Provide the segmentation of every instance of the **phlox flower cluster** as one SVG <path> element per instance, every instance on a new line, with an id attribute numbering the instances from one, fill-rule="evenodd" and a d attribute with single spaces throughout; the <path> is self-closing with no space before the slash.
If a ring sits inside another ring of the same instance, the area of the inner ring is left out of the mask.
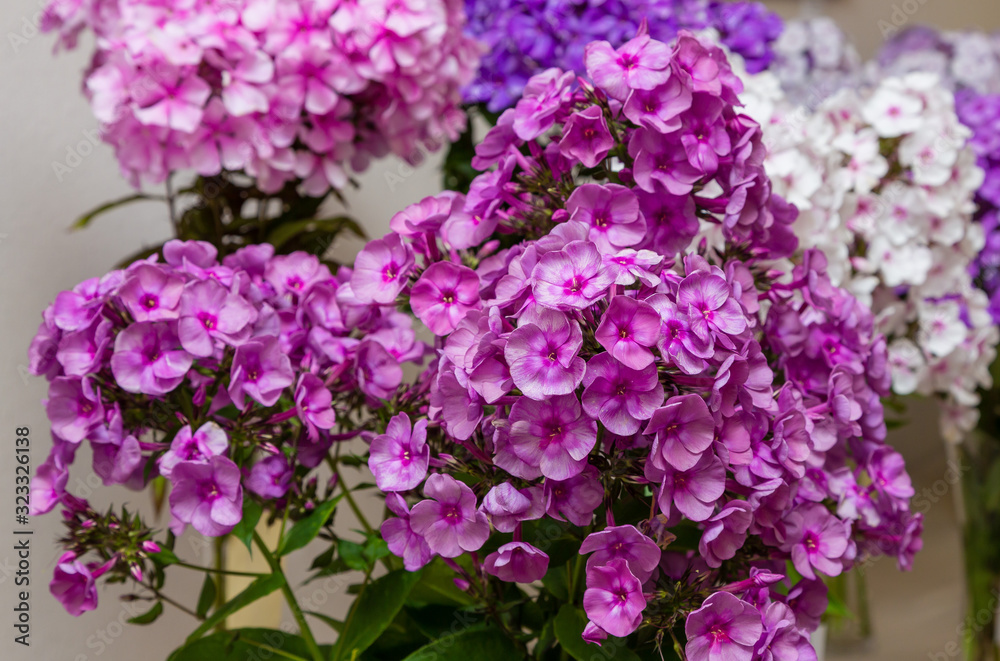
<path id="1" fill-rule="evenodd" d="M 875 311 L 878 330 L 888 338 L 893 391 L 901 396 L 916 393 L 939 396 L 945 401 L 941 427 L 946 438 L 957 443 L 977 423 L 978 388 L 990 386 L 989 364 L 994 360 L 998 334 L 988 312 L 988 298 L 973 282 L 969 270 L 984 244 L 982 226 L 973 222 L 974 196 L 984 180 L 973 149 L 966 143 L 971 133 L 956 117 L 953 96 L 934 74 L 915 73 L 884 79 L 872 87 L 838 92 L 812 112 L 789 102 L 767 73 L 748 77 L 748 113 L 762 124 L 769 150 L 765 165 L 775 189 L 801 210 L 794 227 L 804 249 L 817 248 L 827 256 L 832 282 L 848 289 Z"/>
<path id="2" fill-rule="evenodd" d="M 178 534 L 189 525 L 204 536 L 224 536 L 241 520 L 244 498 L 254 498 L 267 508 L 285 506 L 294 513 L 310 508 L 318 487 L 308 474 L 324 460 L 332 443 L 354 437 L 362 427 L 357 411 L 376 408 L 402 383 L 402 362 L 422 362 L 427 346 L 416 340 L 410 317 L 358 301 L 351 287 L 352 270 L 343 267 L 334 274 L 314 256 L 303 253 L 275 256 L 269 244 L 246 247 L 218 262 L 215 248 L 208 243 L 172 241 L 164 245 L 164 263 L 155 256 L 60 293 L 46 311 L 30 350 L 30 370 L 50 380 L 46 409 L 55 445 L 31 482 L 31 513 L 42 514 L 62 504 L 70 517 L 88 508 L 66 491 L 70 468 L 83 441 L 90 443 L 94 471 L 107 485 L 120 484 L 140 490 L 158 476 L 168 480 L 171 529 Z M 87 549 L 79 545 L 72 549 L 77 557 Z"/>
<path id="3" fill-rule="evenodd" d="M 920 544 L 921 518 L 908 510 L 912 488 L 900 455 L 886 445 L 882 397 L 891 385 L 886 346 L 867 307 L 828 279 L 823 253 L 809 250 L 795 269 L 771 269 L 795 252 L 794 209 L 770 191 L 759 124 L 735 109 L 742 86 L 720 49 L 683 32 L 672 48 L 641 33 L 615 50 L 609 42 L 591 42 L 584 51 L 588 81 L 555 68 L 536 75 L 475 150 L 478 174 L 467 196 L 447 191 L 410 207 L 391 219 L 392 234 L 370 243 L 359 256 L 352 287 L 360 301 L 409 308 L 436 337 L 437 359 L 419 380 L 429 394 L 423 407 L 397 412 L 371 443 L 369 464 L 394 516 L 381 525 L 388 547 L 413 571 L 441 555 L 468 588 L 489 580 L 527 584 L 563 571 L 537 530 L 554 525 L 587 556 L 582 603 L 589 621 L 583 635 L 590 643 L 634 634 L 647 643 L 668 630 L 685 639 L 689 660 L 816 659 L 808 639 L 827 603 L 821 576 L 837 576 L 861 557 L 888 553 L 906 567 Z M 717 247 L 695 238 L 702 224 L 713 225 L 723 241 Z"/>
<path id="4" fill-rule="evenodd" d="M 605 40 L 617 47 L 633 37 L 642 19 L 647 19 L 651 37 L 666 42 L 673 40 L 680 30 L 716 30 L 727 47 L 743 56 L 751 70 L 758 71 L 768 66 L 774 56 L 772 44 L 782 30 L 782 20 L 759 2 L 725 2 L 713 0 L 560 0 L 541 2 L 537 0 L 465 0 L 469 19 L 468 32 L 488 46 L 475 82 L 465 90 L 466 101 L 486 104 L 490 111 L 499 112 L 514 105 L 521 95 L 528 80 L 540 71 L 554 66 L 567 71 L 584 72 L 584 47 L 593 40 Z"/>
<path id="5" fill-rule="evenodd" d="M 990 296 L 990 312 L 994 321 L 1000 323 L 1000 205 L 1000 35 L 991 35 L 975 32 L 941 32 L 921 27 L 905 31 L 888 42 L 880 52 L 878 65 L 871 68 L 876 75 L 905 71 L 927 71 L 939 74 L 944 85 L 955 91 L 955 101 L 958 118 L 973 132 L 969 142 L 985 175 L 976 197 L 977 208 L 976 218 L 982 225 L 986 237 L 984 246 L 973 269 L 977 281 Z"/>
<path id="6" fill-rule="evenodd" d="M 286 182 L 299 181 L 304 192 L 316 196 L 345 186 L 351 170 L 362 171 L 370 160 L 390 153 L 415 159 L 424 147 L 434 147 L 457 136 L 464 127 L 459 90 L 473 78 L 480 47 L 463 33 L 466 18 L 460 0 L 379 0 L 361 3 L 327 0 L 51 0 L 43 19 L 43 29 L 58 31 L 61 45 L 74 48 L 81 32 L 88 28 L 96 35 L 96 50 L 83 85 L 105 139 L 114 148 L 123 172 L 133 184 L 162 182 L 172 171 L 192 169 L 203 175 L 242 170 L 253 177 L 264 192 L 277 192 Z"/>
<path id="7" fill-rule="evenodd" d="M 786 21 L 783 31 L 774 44 L 775 57 L 767 69 L 777 77 L 786 96 L 794 103 L 814 109 L 825 99 L 840 89 L 858 84 L 863 80 L 862 63 L 860 56 L 846 35 L 832 19 L 822 16 Z M 747 66 L 748 71 L 755 72 L 753 67 Z"/>

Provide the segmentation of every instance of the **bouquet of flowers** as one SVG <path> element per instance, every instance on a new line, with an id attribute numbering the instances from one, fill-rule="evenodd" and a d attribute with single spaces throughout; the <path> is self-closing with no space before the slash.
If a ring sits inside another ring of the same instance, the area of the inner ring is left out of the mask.
<path id="1" fill-rule="evenodd" d="M 398 397 L 404 362 L 422 363 L 427 347 L 416 339 L 409 316 L 358 301 L 351 285 L 352 271 L 344 268 L 334 274 L 314 256 L 302 253 L 274 256 L 270 244 L 246 247 L 218 262 L 211 244 L 173 241 L 164 246 L 165 263 L 152 258 L 88 281 L 60 294 L 48 309 L 30 351 L 32 372 L 51 381 L 46 408 L 52 426 L 53 450 L 32 481 L 30 502 L 34 515 L 62 506 L 68 531 L 51 590 L 74 616 L 97 607 L 95 580 L 130 581 L 160 605 L 164 566 L 181 564 L 172 553 L 173 539 L 188 526 L 208 538 L 233 534 L 249 544 L 262 513 L 277 521 L 294 523 L 276 550 L 260 549 L 277 557 L 298 549 L 328 525 L 338 488 L 350 498 L 348 487 L 339 481 L 340 444 L 362 432 L 390 393 Z M 82 442 L 91 444 L 94 471 L 104 482 L 169 494 L 170 536 L 159 543 L 139 517 L 126 511 L 101 513 L 66 490 L 70 467 Z M 316 468 L 326 464 L 334 476 L 325 486 L 318 485 Z"/>
<path id="2" fill-rule="evenodd" d="M 588 79 L 554 68 L 530 78 L 520 99 L 476 147 L 476 176 L 467 195 L 447 191 L 410 207 L 391 219 L 392 234 L 365 247 L 354 273 L 372 286 L 352 289 L 361 302 L 408 308 L 436 337 L 437 358 L 419 380 L 426 399 L 418 409 L 388 405 L 394 415 L 371 441 L 369 465 L 393 515 L 381 525 L 388 548 L 414 572 L 442 558 L 458 584 L 489 617 L 494 643 L 514 656 L 590 658 L 580 639 L 653 658 L 671 648 L 688 661 L 816 658 L 808 639 L 826 606 L 824 576 L 836 576 L 861 558 L 888 553 L 905 569 L 920 546 L 921 518 L 908 510 L 912 488 L 900 456 L 886 445 L 882 403 L 891 381 L 888 353 L 873 316 L 853 294 L 830 281 L 823 252 L 808 249 L 793 268 L 795 210 L 770 190 L 760 125 L 735 110 L 742 86 L 721 50 L 683 31 L 673 48 L 650 37 L 644 27 L 617 50 L 608 42 L 591 42 L 583 53 Z M 697 240 L 704 227 L 713 227 L 720 241 Z"/>

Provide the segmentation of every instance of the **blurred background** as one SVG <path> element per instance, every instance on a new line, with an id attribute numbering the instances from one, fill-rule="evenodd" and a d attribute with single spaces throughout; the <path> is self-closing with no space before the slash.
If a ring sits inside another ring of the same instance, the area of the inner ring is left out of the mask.
<path id="1" fill-rule="evenodd" d="M 4 94 L 0 126 L 0 261 L 5 275 L 0 282 L 0 474 L 0 658 L 66 661 L 164 659 L 193 624 L 186 615 L 171 610 L 149 630 L 123 623 L 147 607 L 120 602 L 113 590 L 103 588 L 99 610 L 79 618 L 69 617 L 47 591 L 57 553 L 54 542 L 62 533 L 57 515 L 47 516 L 31 522 L 31 647 L 13 643 L 12 615 L 15 595 L 16 554 L 13 550 L 13 446 L 16 427 L 30 427 L 32 466 L 38 466 L 47 455 L 50 443 L 44 410 L 45 382 L 27 374 L 26 352 L 43 310 L 60 291 L 106 271 L 124 255 L 169 237 L 169 223 L 162 206 L 136 204 L 102 216 L 87 231 L 72 233 L 66 229 L 81 212 L 131 192 L 119 174 L 110 149 L 99 142 L 93 115 L 78 88 L 89 47 L 52 56 L 53 39 L 36 30 L 43 0 L 5 0 L 0 18 L 0 87 Z M 892 439 L 907 459 L 917 492 L 916 508 L 926 513 L 925 545 L 911 573 L 901 574 L 890 559 L 874 563 L 866 569 L 874 635 L 860 645 L 830 653 L 827 660 L 942 660 L 957 658 L 963 623 L 960 555 L 955 501 L 957 472 L 947 467 L 933 404 L 920 402 L 909 410 L 910 425 Z M 765 3 L 787 18 L 820 13 L 833 17 L 854 41 L 863 56 L 870 56 L 892 29 L 925 23 L 944 29 L 1000 30 L 999 0 L 779 0 Z M 436 167 L 440 155 L 430 154 L 422 166 L 414 169 L 397 160 L 378 162 L 360 180 L 362 188 L 347 195 L 351 213 L 373 238 L 385 234 L 392 213 L 440 189 Z M 69 490 L 101 506 L 123 502 L 149 513 L 151 508 L 144 495 L 102 487 L 97 476 L 78 470 L 70 479 Z M 337 618 L 347 609 L 346 584 L 329 582 L 298 590 L 300 600 Z M 200 586 L 197 576 L 176 572 L 168 583 L 167 593 L 193 601 Z M 206 563 L 211 546 L 195 534 L 178 542 L 179 554 Z M 291 621 L 278 605 L 264 605 L 257 616 Z M 361 245 L 346 241 L 333 247 L 339 258 L 348 260 Z M 304 577 L 306 567 L 289 567 L 293 579 Z M 357 527 L 345 511 L 339 525 Z M 76 466 L 90 464 L 83 456 Z"/>

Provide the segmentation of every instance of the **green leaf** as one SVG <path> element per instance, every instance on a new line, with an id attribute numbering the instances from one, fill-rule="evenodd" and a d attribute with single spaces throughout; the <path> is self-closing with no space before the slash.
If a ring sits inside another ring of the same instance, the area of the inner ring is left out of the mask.
<path id="1" fill-rule="evenodd" d="M 344 494 L 342 494 L 320 505 L 307 517 L 299 521 L 289 530 L 285 533 L 274 555 L 280 557 L 305 546 L 314 539 L 330 517 Z"/>
<path id="2" fill-rule="evenodd" d="M 155 562 L 163 566 L 167 566 L 181 561 L 179 559 L 173 551 L 167 548 L 163 548 L 158 552 L 149 554 L 149 557 Z"/>
<path id="3" fill-rule="evenodd" d="M 588 620 L 581 610 L 570 604 L 564 604 L 561 608 L 554 621 L 554 628 L 556 637 L 560 645 L 570 656 L 579 661 L 590 661 L 596 653 L 601 659 L 624 661 L 638 661 L 638 656 L 626 647 L 626 639 L 609 636 L 600 647 L 586 642 L 582 639 L 582 633 Z"/>
<path id="4" fill-rule="evenodd" d="M 409 593 L 407 604 L 420 606 L 425 605 L 466 606 L 474 603 L 475 599 L 466 592 L 459 589 L 454 583 L 457 574 L 439 558 L 435 559 L 422 569 L 420 579 Z"/>
<path id="5" fill-rule="evenodd" d="M 262 506 L 250 498 L 245 498 L 243 506 L 243 514 L 242 518 L 232 531 L 233 535 L 243 542 L 252 556 L 252 541 L 253 533 L 262 515 Z"/>
<path id="6" fill-rule="evenodd" d="M 75 230 L 82 229 L 88 226 L 94 218 L 107 212 L 136 201 L 145 200 L 163 200 L 163 196 L 152 196 L 142 193 L 137 193 L 109 202 L 103 204 L 93 209 L 80 217 L 71 225 L 70 229 Z"/>
<path id="7" fill-rule="evenodd" d="M 359 597 L 355 600 L 347 617 L 345 627 L 334 648 L 333 661 L 351 660 L 368 648 L 391 623 L 404 604 L 412 588 L 420 578 L 420 572 L 409 572 L 399 569 L 384 576 L 367 585 Z"/>
<path id="8" fill-rule="evenodd" d="M 303 612 L 322 621 L 335 631 L 339 633 L 343 630 L 344 622 L 341 621 L 319 612 L 307 610 Z"/>
<path id="9" fill-rule="evenodd" d="M 345 230 L 349 231 L 360 238 L 365 238 L 364 232 L 357 222 L 346 216 L 323 219 L 310 218 L 302 220 L 296 220 L 282 223 L 269 233 L 266 240 L 278 249 L 298 236 L 303 234 L 322 233 L 327 235 L 334 236 Z"/>
<path id="10" fill-rule="evenodd" d="M 161 615 L 164 609 L 162 602 L 157 601 L 155 605 L 147 612 L 141 615 L 128 619 L 128 623 L 143 625 L 152 623 Z"/>
<path id="11" fill-rule="evenodd" d="M 201 637 L 231 614 L 281 588 L 285 581 L 281 574 L 273 574 L 256 579 L 242 592 L 221 606 L 192 633 L 188 636 L 187 641 L 191 642 Z"/>
<path id="12" fill-rule="evenodd" d="M 348 567 L 360 571 L 369 571 L 378 560 L 389 555 L 389 551 L 385 542 L 379 537 L 372 535 L 367 539 L 363 545 L 347 540 L 340 540 L 338 544 L 338 553 Z"/>
<path id="13" fill-rule="evenodd" d="M 273 661 L 291 660 L 296 661 L 311 661 L 312 657 L 306 644 L 302 638 L 279 630 L 256 628 L 247 628 L 216 633 L 186 644 L 176 650 L 168 657 L 168 661 L 246 661 L 252 659 L 269 659 Z M 326 656 L 329 652 L 329 646 L 322 646 L 321 650 Z"/>
<path id="14" fill-rule="evenodd" d="M 453 636 L 448 636 L 428 644 L 405 658 L 404 661 L 510 661 L 524 657 L 511 640 L 494 627 L 487 629 L 467 629 Z"/>
<path id="15" fill-rule="evenodd" d="M 215 602 L 217 594 L 216 584 L 211 574 L 207 573 L 197 602 L 196 612 L 200 617 L 205 617 L 211 607 Z"/>

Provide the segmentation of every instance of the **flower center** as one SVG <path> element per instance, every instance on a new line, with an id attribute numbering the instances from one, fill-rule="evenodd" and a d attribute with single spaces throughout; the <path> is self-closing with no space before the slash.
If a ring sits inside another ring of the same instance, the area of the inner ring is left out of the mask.
<path id="1" fill-rule="evenodd" d="M 145 309 L 150 310 L 154 309 L 158 307 L 158 298 L 151 294 L 147 294 L 141 299 L 141 304 Z"/>

